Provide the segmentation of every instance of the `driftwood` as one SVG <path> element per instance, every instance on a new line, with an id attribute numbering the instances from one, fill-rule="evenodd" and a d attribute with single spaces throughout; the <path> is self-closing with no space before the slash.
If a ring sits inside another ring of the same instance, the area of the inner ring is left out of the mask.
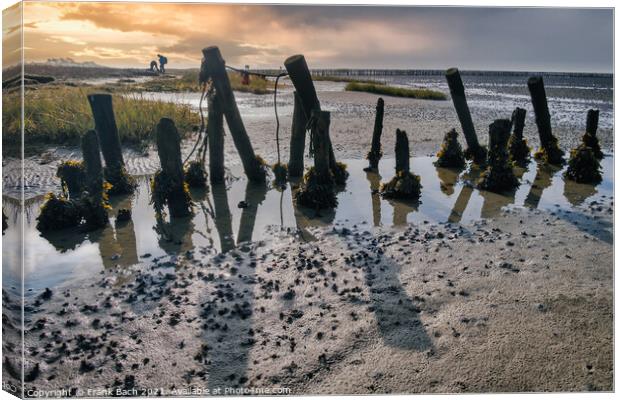
<path id="1" fill-rule="evenodd" d="M 453 103 L 455 109 L 465 137 L 467 145 L 467 149 L 465 153 L 466 157 L 471 159 L 478 164 L 483 164 L 486 160 L 486 149 L 479 144 L 467 102 L 463 85 L 460 74 L 457 68 L 451 68 L 446 71 L 446 77 Z"/>
<path id="2" fill-rule="evenodd" d="M 156 126 L 156 135 L 157 149 L 160 161 L 161 169 L 153 178 L 152 193 L 152 200 L 159 215 L 161 215 L 164 205 L 168 206 L 171 218 L 191 216 L 191 202 L 188 190 L 184 182 L 184 175 L 180 147 L 180 137 L 173 121 L 168 118 L 162 118 Z"/>
<path id="3" fill-rule="evenodd" d="M 134 179 L 127 174 L 123 157 L 120 140 L 113 110 L 112 97 L 110 94 L 92 94 L 88 96 L 95 123 L 95 129 L 99 138 L 99 142 L 106 166 L 104 172 L 105 179 L 112 185 L 110 192 L 112 194 L 128 194 L 133 192 L 136 186 Z"/>
<path id="4" fill-rule="evenodd" d="M 557 138 L 553 136 L 550 121 L 550 115 L 542 76 L 535 76 L 529 78 L 527 82 L 535 115 L 536 124 L 538 129 L 541 144 L 541 148 L 535 155 L 535 157 L 551 164 L 556 165 L 561 165 L 565 162 L 563 158 L 564 152 L 559 148 Z"/>
<path id="5" fill-rule="evenodd" d="M 518 186 L 519 183 L 512 169 L 507 148 L 508 141 L 510 136 L 511 122 L 507 119 L 498 119 L 489 125 L 489 146 L 487 166 L 485 171 L 481 176 L 478 182 L 478 188 L 494 192 L 503 192 L 511 190 Z"/>
<path id="6" fill-rule="evenodd" d="M 225 179 L 224 156 L 224 119 L 220 103 L 216 93 L 208 98 L 208 111 L 207 134 L 209 153 L 210 182 L 214 184 L 223 183 Z"/>
<path id="7" fill-rule="evenodd" d="M 381 146 L 381 136 L 383 128 L 384 106 L 384 100 L 380 97 L 377 101 L 375 119 L 370 151 L 367 155 L 367 157 L 369 164 L 367 171 L 377 171 L 379 162 L 383 154 Z"/>
<path id="8" fill-rule="evenodd" d="M 306 136 L 306 132 L 307 118 L 300 98 L 296 91 L 294 94 L 294 107 L 291 131 L 290 150 L 290 154 L 288 166 L 288 172 L 290 177 L 299 177 L 303 175 L 304 167 L 304 152 Z"/>
<path id="9" fill-rule="evenodd" d="M 394 178 L 381 186 L 380 193 L 386 198 L 401 199 L 418 201 L 421 191 L 420 176 L 410 173 L 410 162 L 409 143 L 406 132 L 396 129 L 396 139 L 395 150 L 396 164 L 395 168 L 396 174 Z"/>
<path id="10" fill-rule="evenodd" d="M 529 163 L 530 157 L 530 149 L 525 138 L 523 136 L 524 125 L 525 125 L 526 110 L 522 108 L 516 107 L 512 114 L 511 121 L 513 129 L 508 145 L 509 150 L 510 160 L 519 166 L 524 167 Z"/>
<path id="11" fill-rule="evenodd" d="M 266 171 L 264 163 L 259 157 L 255 155 L 254 151 L 236 103 L 229 79 L 226 71 L 225 62 L 217 46 L 213 46 L 203 49 L 205 74 L 212 79 L 222 111 L 225 117 L 234 143 L 240 156 L 244 170 L 249 180 L 260 182 L 264 182 L 266 177 Z"/>

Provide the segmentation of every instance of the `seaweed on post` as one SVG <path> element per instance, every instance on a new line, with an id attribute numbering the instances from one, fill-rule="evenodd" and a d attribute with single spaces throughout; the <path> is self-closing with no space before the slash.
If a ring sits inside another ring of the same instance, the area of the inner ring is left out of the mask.
<path id="1" fill-rule="evenodd" d="M 282 163 L 276 163 L 272 166 L 272 170 L 274 174 L 275 179 L 274 180 L 274 184 L 279 187 L 283 186 L 286 184 L 288 176 L 288 168 L 286 164 Z"/>
<path id="2" fill-rule="evenodd" d="M 185 181 L 191 188 L 205 188 L 207 180 L 207 174 L 205 170 L 204 165 L 198 160 L 189 162 L 187 168 L 184 169 Z"/>
<path id="3" fill-rule="evenodd" d="M 42 232 L 46 232 L 68 228 L 75 227 L 79 225 L 82 219 L 80 211 L 76 203 L 68 199 L 62 195 L 58 196 L 53 193 L 48 193 L 45 197 L 45 201 L 41 207 L 39 216 L 37 218 L 36 228 Z"/>
<path id="4" fill-rule="evenodd" d="M 510 134 L 511 122 L 507 119 L 498 119 L 489 125 L 489 150 L 486 170 L 482 174 L 477 184 L 478 188 L 489 191 L 499 193 L 511 190 L 518 186 L 519 182 L 512 169 L 507 148 L 507 145 Z"/>
<path id="5" fill-rule="evenodd" d="M 461 146 L 457 139 L 458 135 L 456 129 L 452 129 L 445 134 L 440 150 L 437 154 L 438 160 L 434 163 L 438 167 L 460 169 L 464 168 L 466 163 L 464 154 Z"/>
<path id="6" fill-rule="evenodd" d="M 596 184 L 602 182 L 601 165 L 592 148 L 583 143 L 571 151 L 567 169 L 563 176 L 578 183 Z"/>
<path id="7" fill-rule="evenodd" d="M 410 173 L 409 144 L 406 132 L 396 129 L 396 136 L 395 152 L 396 158 L 396 175 L 388 182 L 381 185 L 380 192 L 383 197 L 393 199 L 413 200 L 418 201 L 421 193 L 420 176 Z"/>
<path id="8" fill-rule="evenodd" d="M 83 189 L 85 182 L 85 175 L 83 161 L 69 160 L 61 163 L 57 169 L 56 175 L 59 179 L 60 177 L 63 194 L 67 197 L 72 197 L 79 196 Z"/>

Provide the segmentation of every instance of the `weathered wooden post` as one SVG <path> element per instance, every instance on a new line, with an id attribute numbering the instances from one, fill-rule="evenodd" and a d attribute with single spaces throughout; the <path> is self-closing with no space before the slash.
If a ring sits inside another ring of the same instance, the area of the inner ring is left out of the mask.
<path id="1" fill-rule="evenodd" d="M 87 96 L 91 107 L 95 123 L 95 130 L 96 130 L 106 166 L 104 172 L 105 178 L 113 187 L 109 190 L 110 194 L 128 194 L 133 192 L 136 186 L 135 181 L 126 171 L 121 146 L 120 140 L 113 109 L 112 95 L 103 93 L 101 94 L 92 94 Z"/>
<path id="2" fill-rule="evenodd" d="M 452 129 L 446 133 L 440 149 L 437 155 L 437 160 L 434 164 L 438 167 L 457 169 L 461 169 L 465 167 L 466 162 L 465 157 L 460 144 L 458 141 L 458 132 L 454 129 Z"/>
<path id="3" fill-rule="evenodd" d="M 217 94 L 212 94 L 208 99 L 207 139 L 208 140 L 209 156 L 210 180 L 212 184 L 224 183 L 225 179 L 224 156 L 224 118 L 219 100 Z"/>
<path id="4" fill-rule="evenodd" d="M 592 149 L 595 157 L 600 160 L 604 157 L 604 156 L 601 150 L 598 138 L 596 134 L 598 128 L 599 114 L 599 110 L 590 109 L 587 114 L 586 131 L 582 139 L 584 144 Z"/>
<path id="5" fill-rule="evenodd" d="M 380 97 L 377 101 L 375 119 L 370 152 L 366 155 L 369 162 L 369 166 L 365 169 L 368 171 L 378 171 L 378 164 L 383 154 L 381 146 L 381 136 L 383 128 L 384 106 L 384 100 Z"/>
<path id="6" fill-rule="evenodd" d="M 153 178 L 152 191 L 152 201 L 158 213 L 161 214 L 165 205 L 167 205 L 172 218 L 191 216 L 191 202 L 189 193 L 184 181 L 184 175 L 180 147 L 180 137 L 173 121 L 168 118 L 162 118 L 156 126 L 156 140 L 161 169 Z"/>
<path id="7" fill-rule="evenodd" d="M 530 156 L 530 149 L 525 138 L 523 136 L 524 125 L 525 125 L 526 110 L 517 106 L 512 114 L 511 120 L 513 131 L 510 137 L 508 145 L 509 150 L 510 160 L 519 166 L 526 167 L 529 162 Z"/>
<path id="8" fill-rule="evenodd" d="M 288 167 L 289 176 L 294 177 L 299 177 L 303 175 L 304 167 L 304 155 L 307 119 L 300 97 L 296 91 L 294 93 L 294 107 L 291 131 L 290 152 Z"/>
<path id="9" fill-rule="evenodd" d="M 446 71 L 446 77 L 453 103 L 467 143 L 467 149 L 465 153 L 466 157 L 471 159 L 478 164 L 484 164 L 486 160 L 486 149 L 479 144 L 470 112 L 466 99 L 464 88 L 458 68 L 451 68 Z"/>
<path id="10" fill-rule="evenodd" d="M 410 172 L 410 162 L 409 143 L 406 132 L 396 129 L 396 136 L 395 152 L 396 162 L 395 166 L 396 174 L 394 178 L 388 182 L 382 185 L 380 190 L 382 195 L 387 198 L 418 200 L 420 195 L 421 190 L 420 177 Z"/>
<path id="11" fill-rule="evenodd" d="M 253 181 L 264 182 L 266 177 L 266 167 L 260 158 L 255 155 L 252 145 L 240 115 L 226 70 L 225 66 L 225 62 L 217 46 L 211 46 L 202 50 L 204 58 L 204 64 L 206 75 L 211 78 L 216 91 L 221 108 L 227 122 L 234 143 L 239 153 L 243 166 L 245 172 L 249 179 Z"/>
<path id="12" fill-rule="evenodd" d="M 541 148 L 536 152 L 535 157 L 554 165 L 561 165 L 565 162 L 563 158 L 564 152 L 559 148 L 557 139 L 553 136 L 551 127 L 549 110 L 542 76 L 534 76 L 529 78 L 527 82 L 535 115 L 536 124 L 538 129 L 541 144 Z"/>
<path id="13" fill-rule="evenodd" d="M 105 208 L 105 200 L 103 196 L 103 168 L 101 165 L 101 154 L 99 151 L 99 144 L 96 131 L 90 130 L 82 137 L 82 155 L 84 158 L 84 187 L 85 191 L 79 201 L 79 207 L 86 223 L 85 225 L 88 230 L 94 230 L 108 225 L 108 214 Z"/>
<path id="14" fill-rule="evenodd" d="M 311 117 L 313 121 L 312 133 L 314 152 L 314 167 L 309 170 L 304 177 L 302 184 L 296 195 L 296 200 L 300 205 L 318 210 L 324 208 L 334 208 L 337 204 L 337 200 L 334 189 L 334 180 L 333 175 L 330 169 L 329 150 L 329 143 L 327 139 L 329 134 L 330 116 L 329 112 L 321 111 L 314 109 Z"/>
<path id="15" fill-rule="evenodd" d="M 478 188 L 494 192 L 503 192 L 511 190 L 519 185 L 518 179 L 516 177 L 509 162 L 509 157 L 507 145 L 510 134 L 511 124 L 510 120 L 506 119 L 498 119 L 489 125 L 489 147 L 487 167 L 478 182 Z"/>
<path id="16" fill-rule="evenodd" d="M 585 142 L 589 135 L 587 131 L 583 138 L 582 143 L 570 152 L 570 157 L 568 163 L 568 167 L 564 174 L 567 179 L 572 180 L 578 183 L 584 183 L 595 184 L 601 182 L 602 178 L 600 161 L 595 155 L 593 149 L 589 146 Z"/>
<path id="17" fill-rule="evenodd" d="M 295 55 L 286 59 L 284 63 L 290 78 L 301 100 L 305 114 L 308 119 L 312 117 L 312 111 L 321 109 L 320 105 L 308 66 L 303 55 Z M 328 149 L 330 164 L 330 168 L 333 174 L 336 184 L 345 184 L 348 176 L 346 169 L 346 165 L 337 162 L 335 156 L 332 143 L 328 133 L 325 139 L 328 144 Z"/>

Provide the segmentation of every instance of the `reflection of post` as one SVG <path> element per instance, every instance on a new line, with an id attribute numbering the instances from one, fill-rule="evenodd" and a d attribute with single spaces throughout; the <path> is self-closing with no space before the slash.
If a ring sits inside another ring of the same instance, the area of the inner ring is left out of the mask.
<path id="1" fill-rule="evenodd" d="M 537 209 L 545 189 L 551 186 L 553 173 L 552 169 L 542 163 L 538 163 L 536 175 L 524 202 L 524 205 L 533 209 Z"/>
<path id="2" fill-rule="evenodd" d="M 461 220 L 467 207 L 474 189 L 470 183 L 465 183 L 462 187 L 448 218 L 448 222 L 453 223 L 459 223 Z M 478 179 L 480 172 L 478 169 L 473 169 L 472 172 L 463 175 L 463 181 L 470 182 L 474 182 Z"/>
<path id="3" fill-rule="evenodd" d="M 192 235 L 194 231 L 193 216 L 187 216 L 189 217 L 175 218 L 168 222 L 163 221 L 161 218 L 157 218 L 157 222 L 156 231 L 159 233 L 160 237 L 158 242 L 160 247 L 168 254 L 174 255 L 183 253 L 191 250 L 194 248 L 192 239 Z"/>
<path id="4" fill-rule="evenodd" d="M 574 206 L 578 206 L 585 202 L 585 200 L 597 193 L 596 185 L 578 183 L 574 181 L 569 179 L 564 179 L 564 195 L 568 202 Z"/>
<path id="5" fill-rule="evenodd" d="M 371 197 L 373 217 L 373 224 L 376 228 L 381 225 L 381 201 L 379 191 L 380 186 L 381 182 L 381 176 L 376 172 L 367 172 L 366 176 L 370 184 L 371 193 Z"/>
<path id="6" fill-rule="evenodd" d="M 458 179 L 459 173 L 457 170 L 448 168 L 436 167 L 437 173 L 440 183 L 440 190 L 445 194 L 449 196 L 454 193 L 454 187 Z"/>
<path id="7" fill-rule="evenodd" d="M 215 216 L 214 217 L 216 228 L 218 232 L 220 242 L 221 252 L 227 252 L 235 247 L 235 243 L 232 228 L 232 218 L 227 198 L 226 187 L 223 185 L 212 185 L 212 192 Z"/>
<path id="8" fill-rule="evenodd" d="M 125 222 L 120 222 L 116 221 L 113 228 L 110 224 L 94 239 L 98 244 L 101 257 L 103 263 L 106 268 L 110 268 L 116 265 L 127 266 L 138 263 L 138 258 L 136 244 L 136 239 L 133 221 L 129 220 Z M 125 197 L 118 201 L 113 203 L 113 209 L 112 213 L 116 214 L 118 209 L 122 208 L 131 209 L 131 198 Z M 91 234 L 91 241 L 93 239 Z"/>
<path id="9" fill-rule="evenodd" d="M 481 218 L 485 219 L 488 218 L 493 218 L 499 215 L 502 208 L 510 204 L 514 203 L 515 193 L 516 195 L 516 190 L 513 190 L 500 193 L 496 193 L 482 190 L 481 189 L 480 194 L 483 199 L 483 202 L 481 210 Z"/>
<path id="10" fill-rule="evenodd" d="M 417 208 L 405 201 L 391 201 L 393 208 L 393 226 L 403 226 L 407 225 L 407 220 L 408 214 L 412 212 L 417 210 Z"/>
<path id="11" fill-rule="evenodd" d="M 245 201 L 247 205 L 243 210 L 241 215 L 238 235 L 237 238 L 237 244 L 244 242 L 251 242 L 253 234 L 258 206 L 265 200 L 267 189 L 266 184 L 253 183 L 249 181 L 246 186 Z"/>

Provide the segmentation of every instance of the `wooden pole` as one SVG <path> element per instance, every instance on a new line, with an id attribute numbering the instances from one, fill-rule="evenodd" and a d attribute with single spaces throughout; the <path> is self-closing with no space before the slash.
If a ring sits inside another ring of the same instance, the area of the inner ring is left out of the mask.
<path id="1" fill-rule="evenodd" d="M 523 139 L 523 133 L 525 122 L 526 114 L 526 110 L 520 107 L 516 107 L 512 115 L 513 135 L 518 139 Z"/>
<path id="2" fill-rule="evenodd" d="M 295 88 L 300 98 L 307 118 L 312 116 L 312 112 L 316 110 L 320 111 L 321 108 L 307 63 L 303 55 L 294 55 L 285 60 L 284 65 Z M 337 164 L 333 148 L 329 134 L 324 139 L 328 144 L 328 150 L 330 163 L 330 167 L 335 176 L 342 177 L 346 180 L 347 171 L 342 171 Z"/>
<path id="3" fill-rule="evenodd" d="M 378 170 L 378 164 L 382 156 L 381 141 L 381 136 L 383 127 L 384 107 L 384 100 L 380 97 L 377 101 L 376 109 L 376 113 L 373 133 L 371 145 L 371 149 L 367 157 L 369 161 L 369 170 Z"/>
<path id="4" fill-rule="evenodd" d="M 541 145 L 545 153 L 545 160 L 551 164 L 563 164 L 563 151 L 559 149 L 556 138 L 553 136 L 551 127 L 550 116 L 543 79 L 541 76 L 534 76 L 529 78 L 527 82 L 535 115 L 536 124 L 538 129 Z"/>
<path id="5" fill-rule="evenodd" d="M 396 134 L 395 154 L 396 160 L 396 173 L 406 173 L 410 172 L 409 144 L 406 132 L 401 130 L 397 129 Z"/>
<path id="6" fill-rule="evenodd" d="M 587 112 L 586 132 L 592 134 L 590 135 L 595 136 L 598 128 L 599 116 L 599 110 L 591 109 Z"/>
<path id="7" fill-rule="evenodd" d="M 288 172 L 290 177 L 299 177 L 303 175 L 304 165 L 304 155 L 306 132 L 307 119 L 303 107 L 300 96 L 294 91 L 294 107 L 291 131 L 290 154 L 288 166 Z"/>
<path id="8" fill-rule="evenodd" d="M 321 108 L 308 66 L 303 55 L 294 55 L 285 60 L 284 65 L 295 88 L 299 96 L 303 106 L 306 117 L 310 118 L 312 110 Z"/>
<path id="9" fill-rule="evenodd" d="M 116 123 L 113 109 L 112 96 L 104 93 L 102 94 L 92 94 L 87 96 L 89 101 L 95 122 L 95 130 L 96 130 L 106 166 L 105 171 L 106 180 L 113 186 L 111 192 L 115 194 L 123 194 L 133 192 L 135 185 L 131 179 L 126 173 L 119 135 Z"/>
<path id="10" fill-rule="evenodd" d="M 165 176 L 164 181 L 167 187 L 157 188 L 154 190 L 164 190 L 168 193 L 167 202 L 171 217 L 185 217 L 191 214 L 190 200 L 184 186 L 184 177 L 180 146 L 180 137 L 173 121 L 168 118 L 162 118 L 156 126 L 156 135 L 157 147 L 161 168 L 161 173 Z"/>
<path id="11" fill-rule="evenodd" d="M 222 111 L 220 102 L 216 93 L 213 97 L 209 96 L 208 103 L 207 136 L 209 152 L 209 156 L 210 180 L 212 184 L 224 183 L 225 179 L 224 156 L 224 117 Z"/>
<path id="12" fill-rule="evenodd" d="M 85 226 L 89 230 L 91 230 L 106 226 L 108 222 L 108 218 L 107 213 L 104 207 L 103 190 L 103 172 L 100 152 L 99 141 L 97 137 L 97 133 L 93 130 L 89 130 L 82 138 L 82 150 L 84 161 L 85 178 L 87 193 L 80 200 L 80 205 L 81 211 L 86 222 Z"/>
<path id="13" fill-rule="evenodd" d="M 313 134 L 314 158 L 314 165 L 318 184 L 329 184 L 334 183 L 330 172 L 329 141 L 328 141 L 330 121 L 330 112 L 314 110 L 311 117 L 316 120 Z"/>
<path id="14" fill-rule="evenodd" d="M 446 71 L 446 77 L 453 103 L 466 140 L 468 149 L 467 154 L 477 163 L 482 164 L 485 162 L 486 152 L 483 147 L 479 144 L 466 98 L 463 84 L 459 72 L 457 68 L 451 68 Z"/>
<path id="15" fill-rule="evenodd" d="M 225 62 L 217 46 L 213 46 L 203 49 L 204 63 L 207 75 L 211 78 L 215 88 L 234 143 L 238 151 L 246 174 L 251 181 L 264 182 L 266 177 L 265 168 L 259 161 L 255 154 L 248 135 L 240 115 L 225 67 Z"/>

